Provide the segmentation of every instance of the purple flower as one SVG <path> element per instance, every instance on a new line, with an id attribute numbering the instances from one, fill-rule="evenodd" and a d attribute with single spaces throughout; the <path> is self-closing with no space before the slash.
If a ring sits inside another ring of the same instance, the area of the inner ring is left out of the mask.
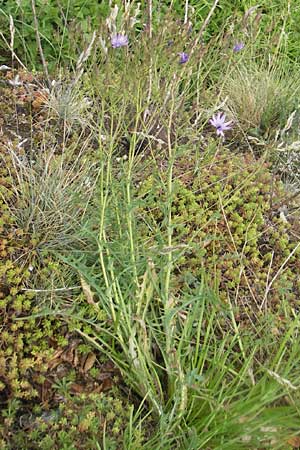
<path id="1" fill-rule="evenodd" d="M 220 136 L 225 137 L 224 132 L 233 128 L 229 125 L 231 125 L 232 121 L 226 122 L 226 117 L 225 113 L 220 113 L 220 111 L 217 115 L 213 115 L 212 119 L 210 119 L 210 124 L 216 128 L 217 135 Z"/>
<path id="2" fill-rule="evenodd" d="M 242 42 L 238 42 L 240 43 L 236 43 L 233 48 L 234 53 L 235 52 L 238 52 L 242 50 L 245 46 L 246 45 Z"/>
<path id="3" fill-rule="evenodd" d="M 185 64 L 189 59 L 189 55 L 187 53 L 183 52 L 182 52 L 180 53 L 179 54 L 179 58 L 180 56 L 179 63 L 181 64 Z"/>
<path id="4" fill-rule="evenodd" d="M 111 36 L 111 44 L 113 48 L 119 48 L 125 46 L 127 46 L 129 41 L 127 35 L 125 35 L 117 33 L 118 34 L 114 34 L 116 35 Z"/>

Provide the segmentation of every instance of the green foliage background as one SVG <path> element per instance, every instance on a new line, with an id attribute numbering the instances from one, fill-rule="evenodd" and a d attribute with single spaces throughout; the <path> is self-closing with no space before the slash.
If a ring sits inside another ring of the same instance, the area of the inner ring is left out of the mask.
<path id="1" fill-rule="evenodd" d="M 39 23 L 39 32 L 41 37 L 43 49 L 50 70 L 55 68 L 59 64 L 65 65 L 66 64 L 71 65 L 77 58 L 86 39 L 88 39 L 92 31 L 97 29 L 99 24 L 99 20 L 107 15 L 109 10 L 109 3 L 96 0 L 89 1 L 75 0 L 36 0 L 36 10 Z M 2 6 L 0 10 L 0 26 L 5 36 L 9 36 L 9 16 L 13 16 L 14 24 L 16 29 L 15 40 L 15 50 L 17 54 L 21 55 L 24 63 L 30 67 L 39 67 L 40 61 L 37 53 L 35 27 L 31 4 L 31 0 L 21 0 L 17 2 L 13 0 L 8 0 Z M 7 59 L 7 47 L 2 41 L 0 45 L 4 53 L 2 60 Z"/>
<path id="2" fill-rule="evenodd" d="M 271 52 L 275 50 L 279 39 L 283 44 L 285 54 L 294 61 L 299 61 L 300 13 L 300 4 L 286 0 L 262 1 L 257 8 L 257 2 L 251 1 L 233 1 L 228 0 L 220 2 L 203 36 L 205 43 L 220 32 L 233 33 L 236 39 L 242 38 L 252 44 L 261 44 Z M 87 45 L 94 30 L 100 30 L 100 25 L 108 15 L 110 10 L 109 1 L 91 0 L 36 0 L 36 9 L 39 22 L 39 31 L 43 49 L 50 71 L 59 66 L 72 66 L 76 61 L 83 48 Z M 10 57 L 8 45 L 10 30 L 10 16 L 13 17 L 15 30 L 14 43 L 14 49 L 28 68 L 40 68 L 40 57 L 36 45 L 36 36 L 32 11 L 31 0 L 5 0 L 0 9 L 0 27 L 7 42 L 0 38 L 0 61 L 7 62 Z M 194 9 L 193 20 L 193 31 L 198 32 L 208 14 L 213 2 L 205 0 L 201 1 L 193 0 L 189 2 L 190 10 Z M 172 2 L 158 0 L 153 2 L 154 18 L 154 27 L 159 25 L 158 17 L 166 13 Z M 172 3 L 171 13 L 181 21 L 184 17 L 185 2 L 176 0 Z M 236 23 L 243 24 L 242 18 L 250 11 L 253 19 L 251 27 L 243 30 L 240 25 L 235 27 Z M 254 33 L 255 21 L 259 22 L 260 30 L 268 29 L 268 33 Z M 143 1 L 141 7 L 145 10 L 148 2 Z M 122 5 L 121 0 L 112 3 Z"/>

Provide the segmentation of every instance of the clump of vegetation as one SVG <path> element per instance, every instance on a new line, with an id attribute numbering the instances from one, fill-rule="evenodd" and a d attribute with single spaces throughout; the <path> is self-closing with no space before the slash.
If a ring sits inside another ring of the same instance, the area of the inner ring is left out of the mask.
<path id="1" fill-rule="evenodd" d="M 123 448 L 123 444 L 126 439 L 125 431 L 132 414 L 132 406 L 122 398 L 122 394 L 116 388 L 108 395 L 103 393 L 81 394 L 64 398 L 56 408 L 44 412 L 38 407 L 27 414 L 19 414 L 19 419 L 10 420 L 8 412 L 4 411 L 7 416 L 5 420 L 6 424 L 5 431 L 0 429 L 2 436 L 1 449 L 6 450 L 17 448 L 21 450 L 32 449 L 59 450 L 63 448 L 96 450 L 104 446 L 111 449 L 118 449 Z M 133 437 L 138 446 L 134 448 L 142 448 L 143 435 L 138 429 L 133 431 Z"/>
<path id="2" fill-rule="evenodd" d="M 2 448 L 99 448 L 166 450 L 193 448 L 224 450 L 267 448 L 286 448 L 296 442 L 299 422 L 299 319 L 296 311 L 299 294 L 299 228 L 297 195 L 279 180 L 280 168 L 269 163 L 278 149 L 293 147 L 297 138 L 297 79 L 282 83 L 290 67 L 285 45 L 284 33 L 291 29 L 289 2 L 277 12 L 267 4 L 236 7 L 227 0 L 193 10 L 194 0 L 167 4 L 124 2 L 102 4 L 107 19 L 96 23 L 98 13 L 81 24 L 68 19 L 81 16 L 77 9 L 93 12 L 94 3 L 68 2 L 68 13 L 56 19 L 58 8 L 54 0 L 45 5 L 45 20 L 39 25 L 34 9 L 40 12 L 41 4 L 35 0 L 13 3 L 8 0 L 5 15 L 6 35 L 1 37 L 12 58 L 0 70 L 1 95 L 5 105 L 0 111 L 1 224 L 0 309 L 4 329 L 0 341 L 0 400 L 3 405 L 0 426 Z M 34 64 L 41 58 L 45 79 L 14 68 L 28 58 Z M 50 64 L 63 60 L 72 67 L 53 81 Z M 28 41 L 37 43 L 19 57 L 29 28 Z M 54 21 L 59 34 L 48 30 Z M 202 19 L 192 24 L 193 16 Z"/>
<path id="3" fill-rule="evenodd" d="M 172 197 L 172 220 L 174 247 L 178 246 L 174 262 L 176 269 L 173 280 L 176 290 L 200 285 L 203 273 L 209 273 L 211 278 L 211 286 L 216 288 L 223 300 L 244 304 L 249 311 L 266 306 L 269 302 L 276 308 L 284 298 L 291 304 L 296 303 L 300 290 L 298 275 L 300 250 L 297 239 L 293 234 L 292 226 L 281 212 L 281 206 L 285 204 L 287 194 L 282 183 L 272 175 L 264 161 L 255 159 L 250 155 L 235 155 L 225 149 L 217 151 L 215 157 L 201 165 L 201 170 L 195 172 L 195 168 L 199 165 L 196 154 L 177 158 L 174 165 L 174 181 Z M 140 195 L 145 203 L 139 213 L 144 224 L 144 233 L 151 237 L 151 245 L 156 245 L 157 251 L 163 251 L 159 243 L 164 241 L 162 229 L 167 192 L 162 188 L 164 173 L 158 172 L 157 176 L 152 175 L 142 183 Z"/>
<path id="4" fill-rule="evenodd" d="M 1 406 L 0 429 L 0 445 L 2 449 L 25 448 L 61 448 L 65 445 L 79 445 L 83 448 L 97 448 L 98 440 L 117 446 L 123 431 L 127 426 L 131 406 L 120 408 L 121 396 L 111 397 L 101 392 L 108 391 L 118 382 L 117 371 L 78 338 L 77 331 L 89 332 L 88 320 L 105 321 L 105 315 L 76 273 L 54 256 L 53 249 L 65 249 L 69 246 L 81 248 L 88 243 L 80 239 L 80 225 L 83 221 L 97 178 L 89 149 L 89 134 L 84 141 L 84 148 L 78 148 L 80 129 L 74 130 L 49 149 L 45 146 L 55 140 L 51 133 L 62 134 L 60 123 L 54 121 L 43 129 L 45 116 L 41 119 L 41 104 L 36 107 L 30 104 L 34 98 L 29 101 L 19 100 L 25 89 L 22 85 L 18 91 L 6 86 L 1 88 L 3 104 L 1 119 L 4 131 L 1 137 L 0 180 L 0 307 L 2 331 L 0 341 L 0 400 Z M 22 124 L 9 122 L 16 113 L 15 107 L 23 110 Z M 28 74 L 22 73 L 22 84 L 27 78 Z M 70 434 L 69 421 L 73 422 L 74 426 Z M 67 399 L 60 408 L 62 397 Z M 97 416 L 92 412 L 97 407 Z M 33 108 L 37 112 L 33 119 Z M 84 429 L 91 432 L 82 434 Z"/>
<path id="5" fill-rule="evenodd" d="M 9 174 L 8 168 L 1 164 L 0 168 L 1 174 L 1 201 L 0 205 L 1 223 L 1 251 L 0 286 L 0 306 L 3 330 L 1 334 L 1 344 L 0 348 L 1 362 L 1 396 L 3 400 L 13 397 L 29 398 L 38 394 L 26 378 L 26 374 L 31 367 L 35 365 L 41 367 L 47 356 L 46 347 L 42 348 L 40 354 L 29 353 L 26 344 L 29 340 L 35 346 L 38 338 L 39 330 L 32 333 L 32 321 L 27 323 L 13 320 L 32 310 L 33 293 L 25 293 L 22 289 L 30 276 L 29 268 L 15 262 L 19 248 L 23 250 L 28 244 L 24 238 L 24 230 L 14 228 L 12 218 L 9 212 L 7 201 L 13 197 L 12 188 L 13 181 Z"/>
<path id="6" fill-rule="evenodd" d="M 13 398 L 31 400 L 38 396 L 37 385 L 41 385 L 41 380 L 36 384 L 32 381 L 47 371 L 47 361 L 51 358 L 55 345 L 63 344 L 64 338 L 60 335 L 63 323 L 53 316 L 45 317 L 35 317 L 40 311 L 42 293 L 38 294 L 33 290 L 28 289 L 37 278 L 42 282 L 48 280 L 58 269 L 51 258 L 44 258 L 43 264 L 35 267 L 31 265 L 33 257 L 27 257 L 30 253 L 36 254 L 36 240 L 28 231 L 18 226 L 15 222 L 9 208 L 10 201 L 14 201 L 14 180 L 8 165 L 3 165 L 3 159 L 0 167 L 1 175 L 1 194 L 2 198 L 0 207 L 1 221 L 1 253 L 0 276 L 0 300 L 1 322 L 3 329 L 1 336 L 0 352 L 1 366 L 0 372 L 1 380 L 1 398 L 3 403 Z M 38 278 L 35 272 L 38 268 L 39 273 Z"/>
<path id="7" fill-rule="evenodd" d="M 289 70 L 288 78 L 284 69 L 275 68 L 257 67 L 253 65 L 247 67 L 238 65 L 230 74 L 224 84 L 224 93 L 227 97 L 227 106 L 237 120 L 240 126 L 243 131 L 252 134 L 256 137 L 274 139 L 277 133 L 284 128 L 289 117 L 298 107 L 299 91 L 300 87 L 297 75 L 292 75 Z"/>
<path id="8" fill-rule="evenodd" d="M 1 337 L 0 342 L 0 400 L 1 406 L 0 429 L 0 444 L 2 449 L 53 448 L 98 448 L 99 442 L 104 442 L 112 448 L 118 448 L 123 439 L 124 431 L 127 427 L 132 409 L 128 402 L 125 406 L 120 393 L 110 396 L 101 392 L 109 390 L 118 382 L 117 372 L 111 365 L 99 360 L 87 344 L 74 337 L 74 330 L 81 330 L 85 333 L 91 332 L 88 320 L 105 321 L 105 316 L 99 306 L 91 297 L 84 284 L 82 295 L 80 285 L 73 291 L 59 288 L 57 295 L 55 292 L 59 282 L 66 281 L 66 273 L 63 263 L 56 261 L 49 255 L 37 255 L 37 245 L 43 245 L 33 237 L 29 229 L 18 228 L 10 209 L 10 201 L 16 200 L 15 193 L 16 186 L 9 165 L 3 165 L 3 159 L 0 167 L 1 179 L 0 228 L 1 241 L 0 288 Z M 72 307 L 72 313 L 67 325 L 63 314 L 70 316 L 71 303 L 76 297 L 76 307 Z M 142 439 L 142 434 L 137 431 L 133 433 L 137 441 Z M 13 208 L 20 208 L 20 198 L 18 198 Z M 29 288 L 38 285 L 38 290 Z"/>

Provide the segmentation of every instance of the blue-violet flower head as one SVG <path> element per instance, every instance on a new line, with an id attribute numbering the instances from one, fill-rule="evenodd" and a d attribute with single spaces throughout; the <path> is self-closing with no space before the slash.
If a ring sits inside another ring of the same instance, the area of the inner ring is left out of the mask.
<path id="1" fill-rule="evenodd" d="M 230 126 L 232 123 L 232 121 L 230 121 L 226 122 L 226 117 L 225 113 L 220 113 L 220 111 L 217 115 L 213 115 L 212 119 L 210 119 L 210 124 L 216 128 L 217 135 L 220 136 L 225 137 L 224 132 L 225 131 L 230 130 L 233 128 Z"/>
<path id="2" fill-rule="evenodd" d="M 189 56 L 187 53 L 183 52 L 180 52 L 182 53 L 179 53 L 179 58 L 180 56 L 179 63 L 182 64 L 186 64 L 184 63 L 188 62 L 189 58 Z"/>
<path id="3" fill-rule="evenodd" d="M 233 48 L 234 53 L 235 52 L 238 52 L 242 50 L 245 46 L 246 45 L 242 42 L 238 42 L 240 43 L 236 43 Z"/>
<path id="4" fill-rule="evenodd" d="M 111 44 L 113 48 L 118 48 L 123 47 L 128 45 L 128 36 L 126 35 L 120 34 L 118 33 L 111 36 Z"/>

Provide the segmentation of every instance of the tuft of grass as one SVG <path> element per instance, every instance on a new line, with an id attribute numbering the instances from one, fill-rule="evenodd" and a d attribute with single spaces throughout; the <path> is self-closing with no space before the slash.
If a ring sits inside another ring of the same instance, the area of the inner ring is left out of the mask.
<path id="1" fill-rule="evenodd" d="M 250 66 L 237 66 L 228 76 L 224 85 L 223 95 L 227 96 L 227 106 L 240 125 L 243 131 L 247 133 L 251 132 L 258 136 L 274 137 L 279 130 L 283 128 L 288 118 L 298 106 L 299 90 L 300 89 L 299 80 L 296 74 L 286 73 L 285 67 L 272 67 L 270 68 L 258 67 L 254 64 Z"/>
<path id="2" fill-rule="evenodd" d="M 15 224 L 37 242 L 34 250 L 62 248 L 66 249 L 80 239 L 76 235 L 81 223 L 85 221 L 85 214 L 89 203 L 95 190 L 95 185 L 97 178 L 93 169 L 93 164 L 88 164 L 89 159 L 83 156 L 84 147 L 80 150 L 70 148 L 65 150 L 63 154 L 56 154 L 55 147 L 49 151 L 43 147 L 36 149 L 34 158 L 29 158 L 25 155 L 21 156 L 11 147 L 7 147 L 10 162 L 9 166 L 14 180 L 13 190 L 14 196 L 14 203 L 10 199 L 9 206 L 10 214 Z"/>

